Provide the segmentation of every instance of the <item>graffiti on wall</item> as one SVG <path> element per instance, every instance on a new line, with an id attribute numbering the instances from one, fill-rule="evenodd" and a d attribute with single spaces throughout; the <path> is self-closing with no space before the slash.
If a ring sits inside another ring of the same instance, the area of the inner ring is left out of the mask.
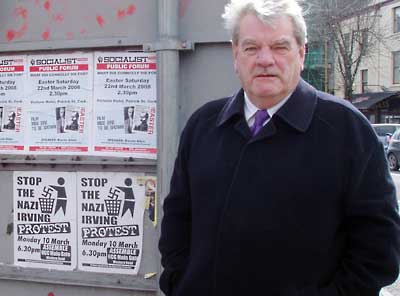
<path id="1" fill-rule="evenodd" d="M 24 41 L 24 36 L 29 35 L 29 39 L 42 40 L 75 39 L 84 38 L 89 32 L 103 29 L 121 22 L 121 26 L 126 25 L 127 19 L 132 17 L 136 14 L 137 7 L 135 2 L 102 0 L 90 1 L 85 2 L 65 0 L 32 0 L 30 1 L 16 1 L 15 7 L 11 5 L 7 14 L 11 16 L 0 32 L 3 36 L 0 36 L 0 41 L 3 39 L 8 42 Z M 59 35 L 61 31 L 63 36 Z"/>

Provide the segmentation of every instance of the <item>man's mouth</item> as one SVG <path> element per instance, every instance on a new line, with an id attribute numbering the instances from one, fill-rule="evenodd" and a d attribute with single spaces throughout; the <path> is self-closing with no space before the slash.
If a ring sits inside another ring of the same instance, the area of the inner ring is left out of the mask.
<path id="1" fill-rule="evenodd" d="M 260 75 L 256 75 L 256 77 L 261 78 L 272 78 L 276 77 L 276 75 L 270 74 L 258 74 Z"/>

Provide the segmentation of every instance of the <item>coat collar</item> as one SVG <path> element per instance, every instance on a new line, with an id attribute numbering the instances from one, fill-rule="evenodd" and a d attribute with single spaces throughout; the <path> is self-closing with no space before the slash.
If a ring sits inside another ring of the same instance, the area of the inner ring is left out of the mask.
<path id="1" fill-rule="evenodd" d="M 308 129 L 313 117 L 317 102 L 316 91 L 313 87 L 301 79 L 296 88 L 288 100 L 277 112 L 274 116 L 278 116 L 284 120 L 288 124 L 299 131 L 304 132 Z M 217 126 L 221 126 L 230 119 L 238 115 L 240 116 L 244 116 L 244 92 L 241 88 L 236 94 L 230 98 L 223 108 L 218 117 L 217 122 Z"/>

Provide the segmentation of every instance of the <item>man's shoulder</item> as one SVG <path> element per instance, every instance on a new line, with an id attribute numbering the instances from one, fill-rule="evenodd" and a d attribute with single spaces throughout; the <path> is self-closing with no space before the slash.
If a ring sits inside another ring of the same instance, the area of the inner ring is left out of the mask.
<path id="1" fill-rule="evenodd" d="M 376 136 L 368 119 L 353 105 L 347 100 L 319 91 L 317 91 L 317 95 L 318 101 L 315 115 L 319 123 L 325 126 L 324 130 L 328 132 L 330 130 L 332 134 L 342 138 L 346 138 L 350 144 L 358 141 L 365 142 L 362 149 L 365 149 L 365 145 L 369 142 L 369 146 L 374 147 L 378 142 Z"/>
<path id="2" fill-rule="evenodd" d="M 318 106 L 317 111 L 321 116 L 334 119 L 339 119 L 338 117 L 344 116 L 358 120 L 365 124 L 369 124 L 368 120 L 365 117 L 358 109 L 347 100 L 321 91 L 316 91 L 318 102 Z"/>

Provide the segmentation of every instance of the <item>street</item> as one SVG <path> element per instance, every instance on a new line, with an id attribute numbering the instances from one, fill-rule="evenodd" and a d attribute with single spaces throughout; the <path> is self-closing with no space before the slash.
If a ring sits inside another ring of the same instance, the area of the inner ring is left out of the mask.
<path id="1" fill-rule="evenodd" d="M 399 277 L 396 282 L 392 285 L 388 287 L 387 287 L 381 292 L 381 296 L 400 296 L 400 277 Z M 398 171 L 392 173 L 392 177 L 395 183 L 397 192 L 397 197 L 400 204 L 400 172 Z"/>

